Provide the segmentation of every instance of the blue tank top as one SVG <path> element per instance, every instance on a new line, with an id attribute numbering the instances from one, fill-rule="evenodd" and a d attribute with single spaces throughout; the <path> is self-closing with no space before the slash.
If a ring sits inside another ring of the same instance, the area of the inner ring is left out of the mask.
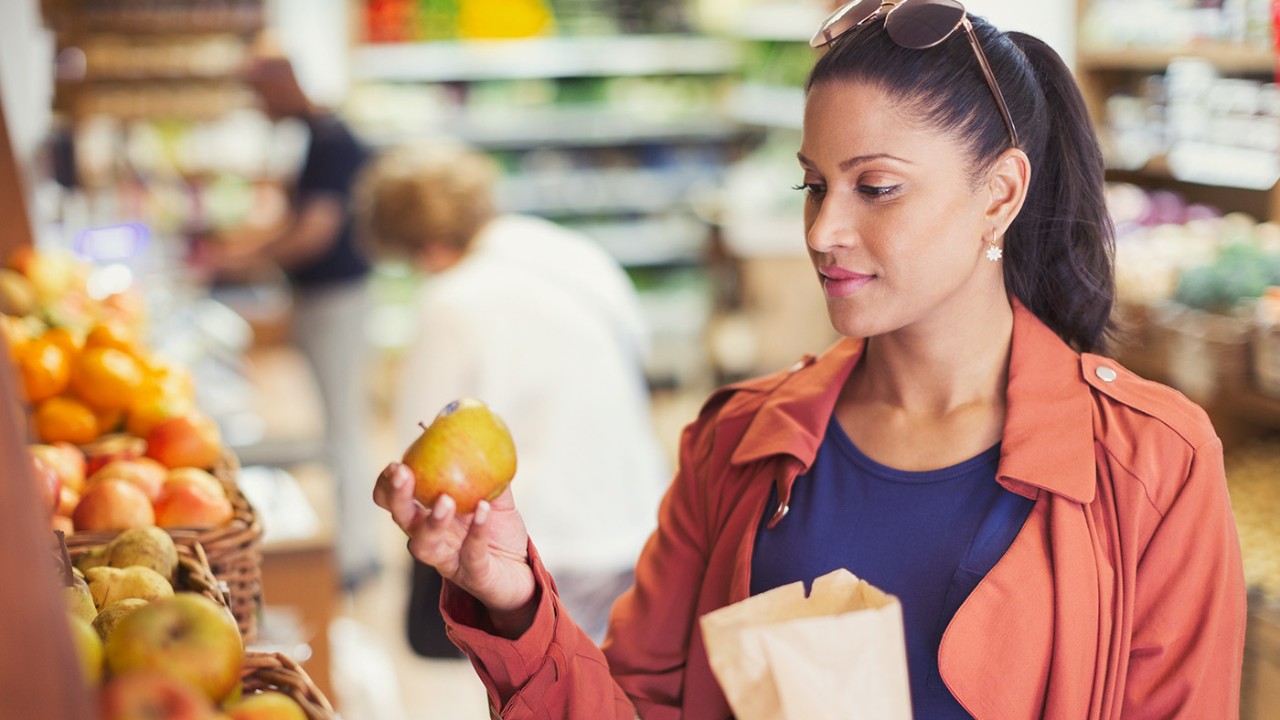
<path id="1" fill-rule="evenodd" d="M 949 468 L 923 472 L 902 471 L 879 464 L 862 453 L 833 418 L 811 468 L 794 483 L 788 515 L 772 530 L 765 527 L 778 501 L 775 487 L 755 540 L 749 591 L 754 594 L 801 580 L 808 589 L 813 579 L 842 567 L 900 599 L 902 605 L 914 716 L 920 720 L 970 718 L 940 679 L 937 659 L 942 633 L 964 600 L 1006 551 L 1030 512 L 1033 501 L 1004 489 L 995 481 L 1000 445 Z"/>

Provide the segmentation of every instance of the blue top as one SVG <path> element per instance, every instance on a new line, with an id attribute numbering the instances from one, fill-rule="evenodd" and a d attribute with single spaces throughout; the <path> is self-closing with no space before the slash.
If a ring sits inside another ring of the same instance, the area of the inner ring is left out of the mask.
<path id="1" fill-rule="evenodd" d="M 358 245 L 353 226 L 353 218 L 349 206 L 353 186 L 369 153 L 347 127 L 337 117 L 330 114 L 318 114 L 307 119 L 311 137 L 306 156 L 296 183 L 297 200 L 304 201 L 310 196 L 326 194 L 336 196 L 344 205 L 343 225 L 336 240 L 319 255 L 297 267 L 286 268 L 286 273 L 295 287 L 308 289 L 354 280 L 365 276 L 370 271 L 370 263 Z"/>
<path id="2" fill-rule="evenodd" d="M 808 589 L 813 579 L 842 567 L 901 600 L 914 716 L 923 720 L 970 718 L 939 678 L 937 657 L 942 634 L 963 601 L 1006 551 L 1030 512 L 1032 501 L 1004 489 L 995 480 L 1000 451 L 999 444 L 975 457 L 945 469 L 911 473 L 881 465 L 862 453 L 833 418 L 810 470 L 794 482 L 787 516 L 771 531 L 766 525 L 778 503 L 775 487 L 755 541 L 750 588 L 752 595 L 802 579 Z"/>

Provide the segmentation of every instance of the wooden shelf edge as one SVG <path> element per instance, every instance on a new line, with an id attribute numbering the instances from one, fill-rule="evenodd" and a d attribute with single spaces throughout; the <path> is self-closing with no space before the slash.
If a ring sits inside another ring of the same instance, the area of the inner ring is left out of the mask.
<path id="1" fill-rule="evenodd" d="M 1097 71 L 1164 70 L 1173 59 L 1188 57 L 1207 60 L 1224 73 L 1232 74 L 1275 75 L 1277 67 L 1277 58 L 1275 53 L 1264 48 L 1246 45 L 1205 44 L 1180 47 L 1131 47 L 1101 50 L 1081 49 L 1077 57 L 1077 67 L 1083 71 Z"/>

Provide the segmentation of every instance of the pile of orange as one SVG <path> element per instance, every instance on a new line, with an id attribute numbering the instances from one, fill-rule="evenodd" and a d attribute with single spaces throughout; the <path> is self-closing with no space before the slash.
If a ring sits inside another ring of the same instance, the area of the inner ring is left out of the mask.
<path id="1" fill-rule="evenodd" d="M 190 411 L 194 406 L 193 387 L 188 373 L 146 355 L 130 327 L 118 320 L 108 319 L 96 323 L 82 338 L 67 328 L 53 328 L 11 347 L 26 400 L 30 404 L 35 431 L 42 443 L 65 441 L 78 444 L 88 443 L 104 434 L 123 430 L 142 437 L 158 422 Z"/>

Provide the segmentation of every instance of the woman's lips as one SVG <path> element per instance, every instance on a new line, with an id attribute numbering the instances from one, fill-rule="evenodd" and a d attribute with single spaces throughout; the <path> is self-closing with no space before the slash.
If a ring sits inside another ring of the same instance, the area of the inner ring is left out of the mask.
<path id="1" fill-rule="evenodd" d="M 826 266 L 818 269 L 822 279 L 824 291 L 829 297 L 842 297 L 851 295 L 859 290 L 875 279 L 875 276 L 859 273 L 836 266 Z"/>

